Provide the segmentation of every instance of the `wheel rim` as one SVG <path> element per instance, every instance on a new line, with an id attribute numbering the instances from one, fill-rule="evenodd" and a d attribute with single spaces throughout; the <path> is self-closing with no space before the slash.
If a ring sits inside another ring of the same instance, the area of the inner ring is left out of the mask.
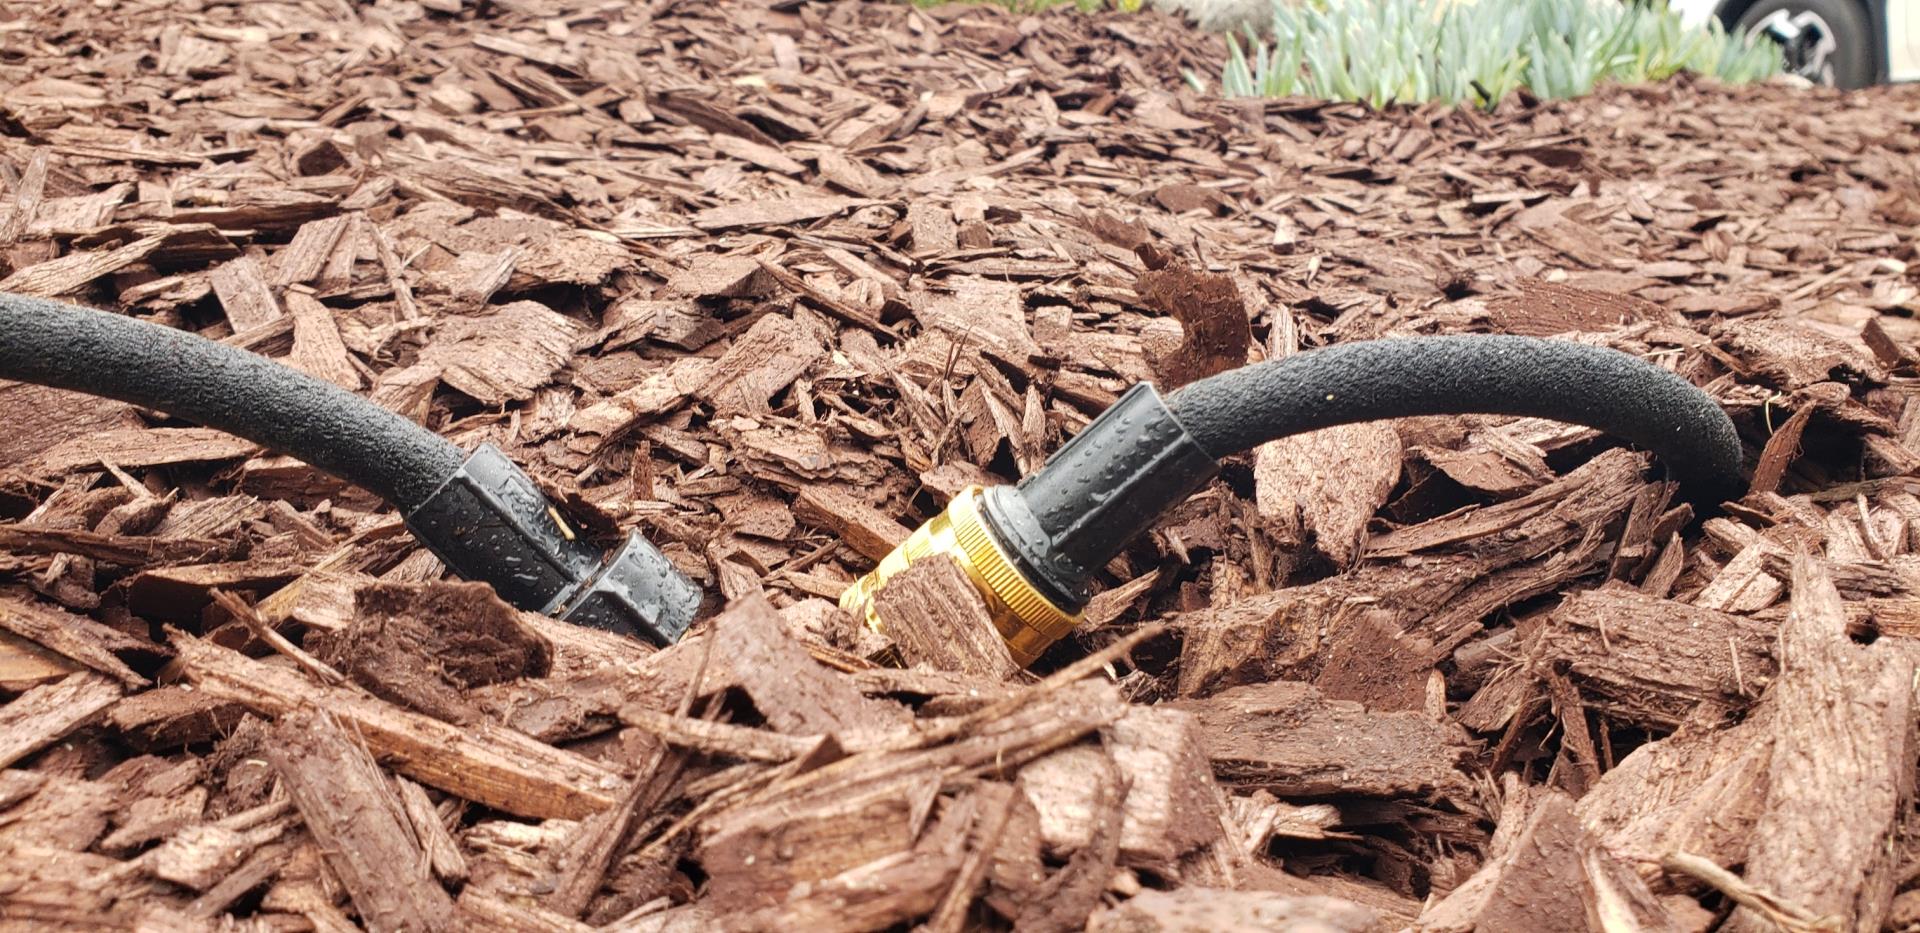
<path id="1" fill-rule="evenodd" d="M 1831 27 L 1825 19 L 1811 10 L 1776 10 L 1755 24 L 1750 33 L 1774 41 L 1782 48 L 1785 70 L 1819 84 L 1831 85 L 1835 83 L 1834 58 L 1839 48 Z"/>

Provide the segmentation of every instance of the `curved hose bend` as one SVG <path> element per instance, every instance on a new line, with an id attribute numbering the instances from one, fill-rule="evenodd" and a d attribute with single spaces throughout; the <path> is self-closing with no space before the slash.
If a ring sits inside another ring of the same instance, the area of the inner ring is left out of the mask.
<path id="1" fill-rule="evenodd" d="M 880 625 L 871 596 L 918 559 L 944 553 L 969 575 L 1015 659 L 1024 666 L 1079 623 L 1096 575 L 1125 547 L 1216 474 L 1221 458 L 1278 438 L 1342 424 L 1419 415 L 1480 413 L 1539 417 L 1597 428 L 1657 453 L 1698 501 L 1735 492 L 1742 479 L 1743 450 L 1730 419 L 1706 393 L 1672 373 L 1625 353 L 1568 342 L 1507 336 L 1467 335 L 1380 340 L 1319 349 L 1223 373 L 1185 386 L 1164 398 L 1148 383 L 1136 384 L 1017 485 L 967 490 L 842 595 L 842 606 Z"/>
<path id="2" fill-rule="evenodd" d="M 253 354 L 180 330 L 71 304 L 0 293 L 0 377 L 97 395 L 161 411 L 251 440 L 302 460 L 371 491 L 407 511 L 430 499 L 447 477 L 459 470 L 467 455 L 442 437 L 360 396 Z"/>
<path id="3" fill-rule="evenodd" d="M 1537 417 L 1597 428 L 1657 454 L 1691 490 L 1710 495 L 1733 493 L 1741 480 L 1742 448 L 1732 422 L 1712 399 L 1685 379 L 1627 353 L 1565 341 L 1500 335 L 1453 335 L 1388 339 L 1331 346 L 1229 371 L 1186 385 L 1169 395 L 1167 405 L 1200 447 L 1219 458 L 1280 437 L 1332 426 L 1388 418 L 1444 414 L 1490 414 Z"/>

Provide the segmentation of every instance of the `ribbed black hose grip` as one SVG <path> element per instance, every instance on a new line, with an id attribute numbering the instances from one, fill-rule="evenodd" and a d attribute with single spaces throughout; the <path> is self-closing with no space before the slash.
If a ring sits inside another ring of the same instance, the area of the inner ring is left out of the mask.
<path id="1" fill-rule="evenodd" d="M 425 502 L 405 515 L 410 530 L 451 568 L 488 581 L 502 598 L 518 606 L 591 627 L 638 635 L 659 646 L 676 642 L 692 622 L 701 602 L 701 592 L 660 552 L 635 533 L 609 556 L 571 527 L 531 478 L 492 445 L 482 445 Z"/>
<path id="2" fill-rule="evenodd" d="M 1190 436 L 1150 383 L 1132 387 L 1015 488 L 997 487 L 987 491 L 985 518 L 1027 572 L 1030 580 L 1061 607 L 1084 604 L 1090 581 L 1113 556 L 1211 478 L 1218 470 L 1216 459 Z"/>

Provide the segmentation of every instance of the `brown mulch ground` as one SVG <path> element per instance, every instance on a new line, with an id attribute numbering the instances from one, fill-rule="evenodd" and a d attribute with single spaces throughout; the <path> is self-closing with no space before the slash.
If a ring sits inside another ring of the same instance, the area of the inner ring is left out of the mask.
<path id="1" fill-rule="evenodd" d="M 1218 47 L 1160 16 L 1041 16 L 857 2 L 151 2 L 13 4 L 0 28 L 0 290 L 62 297 L 198 330 L 360 391 L 466 445 L 494 442 L 607 528 L 640 527 L 713 595 L 709 621 L 666 652 L 516 612 L 443 571 L 376 499 L 249 443 L 119 404 L 0 382 L 0 914 L 10 928 L 281 929 L 1201 929 L 1907 929 L 1920 922 L 1914 698 L 1920 629 L 1920 347 L 1920 88 L 1844 93 L 1671 84 L 1483 112 L 1209 100 L 1183 88 L 1184 69 L 1210 76 Z M 939 564 L 900 580 L 880 600 L 892 640 L 859 627 L 829 600 L 965 484 L 1017 479 L 1137 380 L 1167 385 L 1295 348 L 1393 334 L 1467 331 L 1579 336 L 1660 360 L 1722 399 L 1748 442 L 1754 489 L 1741 503 L 1689 505 L 1650 459 L 1581 428 L 1489 417 L 1429 418 L 1319 432 L 1247 454 L 1116 563 L 1083 628 L 1024 674 L 981 641 L 942 634 L 982 611 Z"/>

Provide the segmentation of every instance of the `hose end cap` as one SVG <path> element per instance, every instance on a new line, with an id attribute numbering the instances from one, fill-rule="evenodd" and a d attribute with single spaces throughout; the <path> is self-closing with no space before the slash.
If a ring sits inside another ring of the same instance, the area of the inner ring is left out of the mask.
<path id="1" fill-rule="evenodd" d="M 570 593 L 563 594 L 546 613 L 562 620 L 599 629 L 635 634 L 658 646 L 678 642 L 693 622 L 703 600 L 699 588 L 675 567 L 668 557 L 636 532 L 630 532 L 628 538 L 591 577 Z"/>
<path id="2" fill-rule="evenodd" d="M 681 573 L 666 556 L 637 534 L 630 533 L 624 544 L 610 555 L 575 531 L 536 483 L 497 448 L 483 443 L 425 501 L 405 516 L 409 529 L 452 570 L 466 579 L 487 582 L 509 604 L 579 624 L 637 636 L 661 646 L 676 642 L 692 622 L 702 599 L 698 587 Z"/>

